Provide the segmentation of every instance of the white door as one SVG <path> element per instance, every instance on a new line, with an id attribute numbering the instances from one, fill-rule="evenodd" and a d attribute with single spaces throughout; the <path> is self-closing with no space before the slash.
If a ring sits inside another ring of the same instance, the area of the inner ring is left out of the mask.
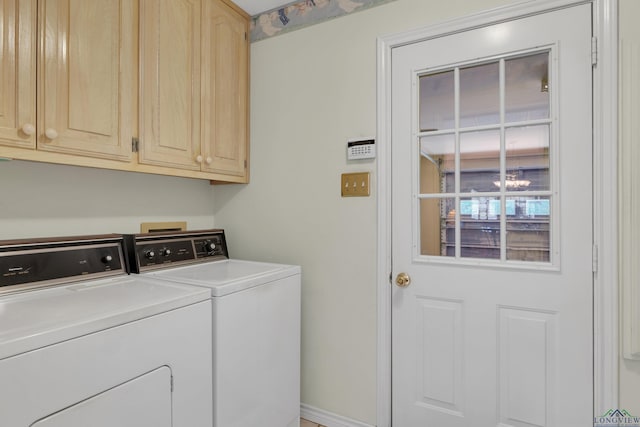
<path id="1" fill-rule="evenodd" d="M 592 124 L 591 5 L 586 4 L 440 37 L 392 50 L 392 260 L 393 264 L 392 319 L 392 415 L 394 427 L 507 426 L 585 427 L 593 424 L 592 316 Z"/>

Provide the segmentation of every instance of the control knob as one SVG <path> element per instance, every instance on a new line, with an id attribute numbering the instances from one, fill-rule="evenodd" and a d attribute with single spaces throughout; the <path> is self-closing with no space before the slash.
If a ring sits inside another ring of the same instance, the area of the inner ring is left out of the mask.
<path id="1" fill-rule="evenodd" d="M 212 252 L 216 249 L 216 244 L 213 242 L 209 240 L 208 240 L 204 242 L 204 248 L 205 252 L 211 253 Z"/>
<path id="2" fill-rule="evenodd" d="M 162 256 L 166 256 L 164 257 L 171 255 L 172 252 L 171 251 L 169 248 L 162 248 L 160 252 Z"/>
<path id="3" fill-rule="evenodd" d="M 145 258 L 149 259 L 153 259 L 155 256 L 155 252 L 152 250 L 148 250 L 144 252 L 144 254 Z"/>
<path id="4" fill-rule="evenodd" d="M 112 255 L 107 255 L 102 258 L 102 262 L 106 264 L 110 263 L 113 259 Z"/>

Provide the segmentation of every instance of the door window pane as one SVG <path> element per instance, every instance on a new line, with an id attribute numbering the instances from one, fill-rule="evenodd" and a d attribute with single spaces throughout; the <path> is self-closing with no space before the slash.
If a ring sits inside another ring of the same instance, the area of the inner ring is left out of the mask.
<path id="1" fill-rule="evenodd" d="M 439 256 L 455 256 L 455 198 L 430 198 L 420 200 L 420 255 Z"/>
<path id="2" fill-rule="evenodd" d="M 507 242 L 507 260 L 518 261 L 550 262 L 550 233 L 549 220 L 551 212 L 550 196 L 542 197 L 513 197 L 507 198 L 507 204 L 511 203 L 516 207 L 512 215 L 507 214 L 506 234 Z"/>
<path id="3" fill-rule="evenodd" d="M 420 106 L 419 110 L 421 131 L 431 131 L 454 128 L 454 70 L 450 71 L 427 75 L 420 77 L 419 81 L 420 91 Z"/>
<path id="4" fill-rule="evenodd" d="M 473 198 L 460 198 L 460 217 L 461 257 L 479 258 L 488 259 L 500 259 L 500 199 L 497 197 L 473 197 Z"/>
<path id="5" fill-rule="evenodd" d="M 499 124 L 500 118 L 499 62 L 494 62 L 460 69 L 460 127 L 466 127 Z"/>
<path id="6" fill-rule="evenodd" d="M 549 169 L 550 165 L 549 150 L 549 124 L 534 126 L 528 126 L 509 128 L 505 131 L 506 149 L 506 171 L 505 182 L 507 191 L 522 191 L 527 190 L 531 191 L 550 190 L 550 184 Z"/>
<path id="7" fill-rule="evenodd" d="M 452 134 L 444 135 L 431 135 L 422 137 L 420 141 L 420 193 L 425 194 L 430 194 L 456 191 L 455 190 L 453 179 L 455 175 L 455 136 Z"/>
<path id="8" fill-rule="evenodd" d="M 494 183 L 500 176 L 500 130 L 487 130 L 489 131 L 468 132 L 460 134 L 460 192 L 483 192 L 498 191 Z"/>
<path id="9" fill-rule="evenodd" d="M 550 117 L 549 95 L 550 91 L 549 72 L 549 51 L 517 58 L 505 60 L 505 112 L 506 122 L 546 119 Z"/>

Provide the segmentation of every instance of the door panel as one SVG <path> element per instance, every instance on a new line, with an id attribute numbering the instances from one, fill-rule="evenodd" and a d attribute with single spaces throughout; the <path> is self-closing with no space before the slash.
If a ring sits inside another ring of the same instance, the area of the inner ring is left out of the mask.
<path id="1" fill-rule="evenodd" d="M 36 0 L 20 1 L 13 0 L 0 2 L 0 144 L 35 149 L 36 133 L 35 135 L 36 63 L 35 49 L 36 45 Z"/>
<path id="2" fill-rule="evenodd" d="M 153 0 L 141 0 L 140 5 L 140 17 L 141 21 L 140 38 L 142 81 L 140 128 L 140 163 L 186 169 L 201 170 L 200 164 L 197 159 L 200 154 L 200 40 L 201 4 L 200 0 L 179 0 L 172 2 L 160 2 Z"/>
<path id="3" fill-rule="evenodd" d="M 216 173 L 239 176 L 246 176 L 247 168 L 247 112 L 248 104 L 247 70 L 248 58 L 247 21 L 241 16 L 227 6 L 217 1 L 209 1 L 204 3 L 203 14 L 206 23 L 203 27 L 202 72 L 203 98 L 202 107 L 203 121 L 202 125 L 203 151 L 205 155 L 203 170 Z"/>
<path id="4" fill-rule="evenodd" d="M 592 268 L 591 5 L 581 5 L 394 48 L 392 55 L 392 236 L 393 276 L 405 271 L 412 279 L 407 287 L 394 286 L 392 293 L 392 347 L 393 425 L 397 427 L 429 426 L 590 426 L 593 414 L 592 329 Z"/>
<path id="5" fill-rule="evenodd" d="M 38 100 L 38 149 L 42 150 L 90 156 L 127 161 L 131 160 L 131 125 L 134 71 L 133 64 L 133 43 L 134 13 L 132 3 L 125 0 L 52 0 L 40 2 L 41 42 L 39 73 L 42 86 Z"/>

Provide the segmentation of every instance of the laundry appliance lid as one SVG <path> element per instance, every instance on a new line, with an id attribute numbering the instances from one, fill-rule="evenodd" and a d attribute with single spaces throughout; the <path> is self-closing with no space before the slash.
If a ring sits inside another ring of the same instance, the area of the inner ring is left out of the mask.
<path id="1" fill-rule="evenodd" d="M 153 280 L 139 276 L 119 276 L 121 277 L 96 280 L 7 295 L 0 297 L 0 360 L 12 356 L 59 342 L 99 331 L 210 299 L 210 293 L 206 289 L 172 283 Z"/>
<path id="2" fill-rule="evenodd" d="M 301 268 L 297 266 L 231 259 L 217 261 L 191 265 L 146 273 L 150 276 L 179 283 L 206 287 L 211 289 L 211 295 L 215 297 L 227 295 L 301 273 Z"/>

